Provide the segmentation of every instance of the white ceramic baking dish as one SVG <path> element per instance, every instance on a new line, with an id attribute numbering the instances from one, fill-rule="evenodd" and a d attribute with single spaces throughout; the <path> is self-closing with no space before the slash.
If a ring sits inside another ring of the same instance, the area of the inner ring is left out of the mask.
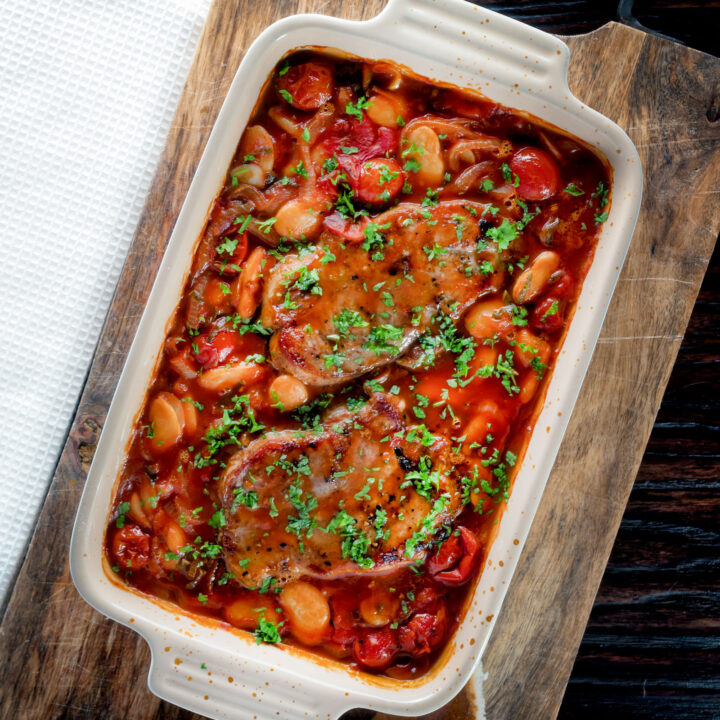
<path id="1" fill-rule="evenodd" d="M 72 577 L 82 596 L 100 612 L 140 633 L 153 651 L 148 686 L 156 695 L 211 718 L 336 718 L 349 708 L 364 707 L 401 715 L 427 714 L 449 701 L 471 676 L 490 635 L 549 474 L 587 368 L 634 229 L 642 192 L 641 166 L 634 145 L 618 126 L 573 98 L 566 83 L 569 49 L 557 38 L 462 0 L 391 0 L 384 12 L 368 22 L 354 22 L 313 15 L 290 17 L 267 28 L 251 46 L 237 72 L 213 130 L 177 222 L 121 376 L 87 480 L 74 529 L 71 550 Z M 251 635 L 196 620 L 174 607 L 146 598 L 109 580 L 103 567 L 103 536 L 118 474 L 124 461 L 131 427 L 140 408 L 162 345 L 166 324 L 180 296 L 196 242 L 256 99 L 273 66 L 287 51 L 300 46 L 327 46 L 368 58 L 396 60 L 424 76 L 479 90 L 493 100 L 528 112 L 580 138 L 601 151 L 613 167 L 612 206 L 546 395 L 545 403 L 514 484 L 512 496 L 466 616 L 435 668 L 420 680 L 403 682 L 374 677 L 288 647 L 257 645 Z"/>

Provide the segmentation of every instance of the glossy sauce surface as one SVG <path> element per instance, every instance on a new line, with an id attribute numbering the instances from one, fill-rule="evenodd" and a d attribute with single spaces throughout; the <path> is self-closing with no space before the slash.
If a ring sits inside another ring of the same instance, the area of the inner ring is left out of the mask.
<path id="1" fill-rule="evenodd" d="M 402 679 L 425 674 L 457 625 L 507 498 L 609 205 L 609 177 L 603 161 L 579 143 L 475 94 L 432 84 L 389 62 L 362 62 L 302 50 L 278 65 L 239 143 L 224 186 L 211 211 L 123 469 L 107 531 L 106 552 L 114 573 L 131 587 L 255 634 L 258 641 L 298 644 L 360 668 Z"/>

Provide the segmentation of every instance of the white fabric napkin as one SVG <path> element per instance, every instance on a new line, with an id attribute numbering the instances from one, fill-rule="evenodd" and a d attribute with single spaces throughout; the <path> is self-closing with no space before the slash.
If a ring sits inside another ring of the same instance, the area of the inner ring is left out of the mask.
<path id="1" fill-rule="evenodd" d="M 2 347 L 0 351 L 0 605 L 9 588 L 33 528 L 85 378 L 98 335 L 174 113 L 208 9 L 208 0 L 0 0 L 0 307 Z"/>

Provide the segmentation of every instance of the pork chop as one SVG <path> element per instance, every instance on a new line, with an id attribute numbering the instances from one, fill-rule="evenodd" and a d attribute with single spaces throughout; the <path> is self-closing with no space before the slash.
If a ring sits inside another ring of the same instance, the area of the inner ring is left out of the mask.
<path id="1" fill-rule="evenodd" d="M 415 204 L 402 204 L 378 216 L 367 226 L 363 242 L 354 244 L 327 230 L 314 248 L 288 255 L 271 269 L 265 283 L 260 322 L 274 332 L 269 344 L 272 362 L 278 370 L 292 374 L 308 386 L 336 386 L 396 360 L 408 350 L 440 312 L 455 320 L 484 293 L 493 291 L 487 261 L 477 252 L 479 210 L 468 202 L 448 201 L 427 209 Z"/>
<path id="2" fill-rule="evenodd" d="M 270 582 L 282 584 L 301 576 L 329 578 L 360 574 L 386 573 L 424 558 L 429 544 L 443 524 L 451 523 L 462 507 L 461 490 L 455 456 L 450 459 L 447 440 L 430 434 L 424 427 L 407 428 L 403 420 L 402 402 L 389 394 L 375 393 L 363 408 L 353 411 L 344 406 L 329 410 L 320 428 L 310 431 L 285 430 L 266 434 L 232 456 L 220 480 L 218 491 L 226 522 L 221 537 L 226 564 L 239 582 L 249 588 L 268 587 Z"/>

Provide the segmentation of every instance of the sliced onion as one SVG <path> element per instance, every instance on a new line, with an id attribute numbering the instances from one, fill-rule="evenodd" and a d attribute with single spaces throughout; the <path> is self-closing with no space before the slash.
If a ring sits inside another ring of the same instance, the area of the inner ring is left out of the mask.
<path id="1" fill-rule="evenodd" d="M 295 138 L 299 138 L 303 130 L 303 124 L 289 115 L 286 109 L 282 106 L 273 106 L 268 111 L 269 117 L 283 130 Z"/>
<path id="2" fill-rule="evenodd" d="M 179 376 L 187 380 L 193 379 L 198 374 L 192 366 L 185 351 L 170 358 L 169 363 L 172 368 L 177 372 Z"/>
<path id="3" fill-rule="evenodd" d="M 305 125 L 304 129 L 309 135 L 309 144 L 312 145 L 317 139 L 332 123 L 335 113 L 335 108 L 333 104 L 328 102 L 323 105 L 317 110 L 313 116 Z"/>
<path id="4" fill-rule="evenodd" d="M 551 154 L 558 164 L 563 165 L 565 164 L 565 158 L 564 156 L 553 142 L 542 132 L 539 133 L 541 142 L 550 155 Z"/>
<path id="5" fill-rule="evenodd" d="M 250 155 L 255 159 L 252 161 L 266 172 L 271 172 L 274 165 L 274 140 L 268 131 L 261 125 L 254 125 L 247 128 L 242 138 L 240 146 L 241 155 L 244 157 Z"/>
<path id="6" fill-rule="evenodd" d="M 442 189 L 445 192 L 462 195 L 467 192 L 483 178 L 493 171 L 495 164 L 491 161 L 483 161 L 467 168 L 461 173 L 449 184 Z"/>
<path id="7" fill-rule="evenodd" d="M 202 274 L 194 284 L 189 294 L 186 316 L 186 323 L 189 328 L 195 329 L 199 327 L 201 319 L 205 313 L 204 293 L 208 282 L 208 278 L 207 274 Z"/>
<path id="8" fill-rule="evenodd" d="M 451 148 L 448 153 L 448 162 L 451 169 L 455 171 L 459 168 L 462 157 L 465 153 L 473 153 L 477 152 L 482 153 L 497 153 L 499 149 L 501 141 L 496 138 L 488 136 L 480 136 L 472 139 L 463 139 L 456 142 Z"/>
<path id="9" fill-rule="evenodd" d="M 434 130 L 438 135 L 443 134 L 452 140 L 464 138 L 470 139 L 484 136 L 471 128 L 475 121 L 468 119 L 460 119 L 452 120 L 428 114 L 416 118 L 407 123 L 401 133 L 401 148 L 406 144 L 402 141 L 407 139 L 408 134 L 414 129 L 420 126 L 426 126 Z"/>

